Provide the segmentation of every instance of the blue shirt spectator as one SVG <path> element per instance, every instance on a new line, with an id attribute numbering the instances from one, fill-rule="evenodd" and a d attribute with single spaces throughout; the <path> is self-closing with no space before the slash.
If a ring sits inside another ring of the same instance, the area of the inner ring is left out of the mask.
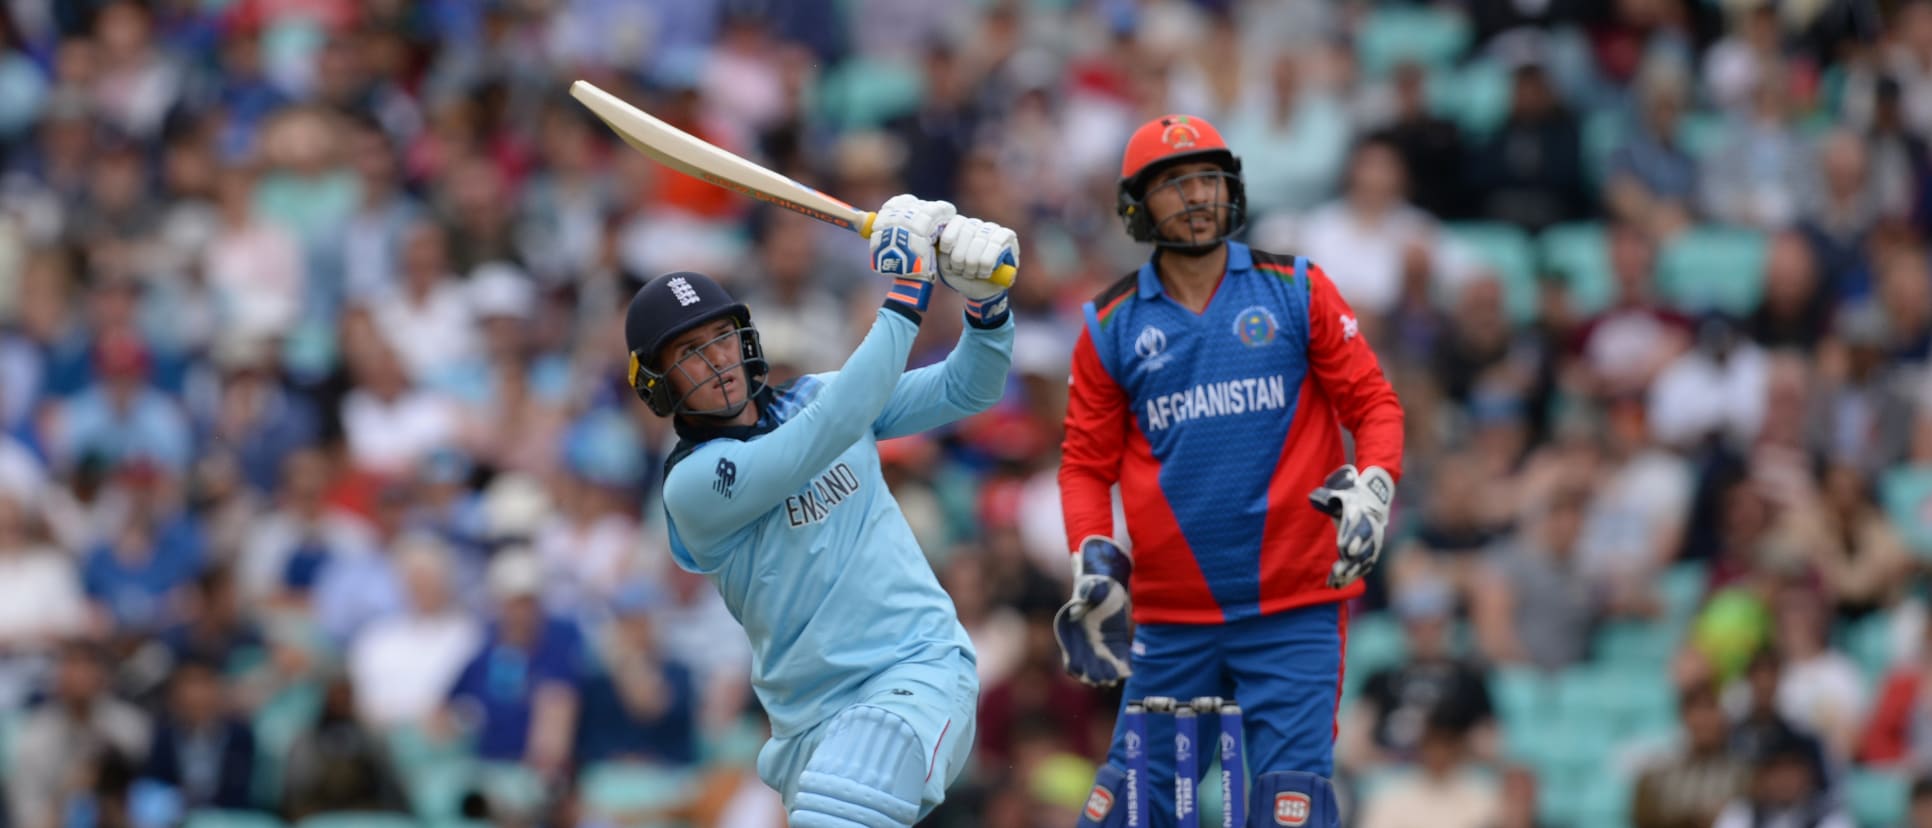
<path id="1" fill-rule="evenodd" d="M 584 643 L 575 625 L 547 615 L 538 598 L 543 577 L 540 563 L 522 551 L 505 551 L 492 564 L 488 583 L 498 602 L 499 616 L 486 635 L 484 645 L 462 670 L 449 695 L 453 706 L 473 732 L 476 755 L 488 761 L 527 762 L 541 769 L 557 769 L 567 759 L 575 729 L 573 709 L 582 684 Z"/>
<path id="2" fill-rule="evenodd" d="M 660 589 L 647 582 L 639 582 L 620 591 L 612 601 L 616 617 L 607 625 L 601 656 L 585 681 L 576 744 L 576 757 L 580 764 L 629 758 L 675 766 L 689 766 L 697 761 L 697 703 L 695 682 L 689 667 L 666 656 L 658 644 L 653 614 L 666 600 Z"/>

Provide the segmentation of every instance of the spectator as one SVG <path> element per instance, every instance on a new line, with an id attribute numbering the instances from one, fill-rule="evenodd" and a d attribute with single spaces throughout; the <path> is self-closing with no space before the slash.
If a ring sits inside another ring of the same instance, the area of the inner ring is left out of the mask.
<path id="1" fill-rule="evenodd" d="M 114 496 L 105 504 L 104 531 L 100 540 L 86 555 L 81 573 L 89 598 L 114 620 L 123 635 L 160 633 L 180 619 L 174 591 L 192 581 L 206 563 L 205 539 L 196 519 L 179 501 L 178 485 L 164 468 L 136 461 L 116 469 Z"/>
<path id="2" fill-rule="evenodd" d="M 1733 755 L 1750 763 L 1773 749 L 1792 750 L 1802 749 L 1808 756 L 1814 779 L 1829 780 L 1826 748 L 1815 736 L 1786 717 L 1783 702 L 1783 660 L 1776 647 L 1765 647 L 1751 659 L 1742 678 L 1725 690 L 1724 703 L 1732 721 L 1731 750 Z"/>
<path id="3" fill-rule="evenodd" d="M 457 442 L 459 421 L 457 409 L 445 399 L 413 383 L 398 355 L 383 339 L 363 340 L 357 357 L 352 357 L 357 387 L 342 399 L 340 417 L 354 467 L 367 473 L 402 475 L 432 450 Z M 434 336 L 443 333 L 426 329 L 415 336 Z"/>
<path id="4" fill-rule="evenodd" d="M 278 337 L 288 332 L 300 313 L 305 284 L 309 276 L 299 239 L 282 226 L 258 215 L 255 199 L 256 179 L 254 172 L 244 167 L 230 167 L 219 173 L 217 193 L 219 228 L 205 249 L 200 269 L 222 312 L 221 325 L 231 335 L 253 338 Z"/>
<path id="5" fill-rule="evenodd" d="M 410 529 L 407 523 L 415 493 L 409 481 L 392 481 L 378 484 L 367 533 L 328 551 L 328 557 L 318 563 L 312 596 L 313 621 L 336 647 L 347 647 L 367 625 L 400 612 L 404 606 L 403 583 L 394 557 Z"/>
<path id="6" fill-rule="evenodd" d="M 1911 789 L 1908 822 L 1909 828 L 1932 828 L 1932 780 L 1922 777 L 1914 782 Z"/>
<path id="7" fill-rule="evenodd" d="M 219 663 L 190 659 L 176 662 L 169 678 L 167 711 L 157 723 L 143 776 L 175 789 L 187 809 L 252 809 L 255 805 L 251 790 L 257 757 L 254 735 L 247 723 L 231 714 Z"/>
<path id="8" fill-rule="evenodd" d="M 1774 490 L 1780 517 L 1776 539 L 1798 552 L 1821 584 L 1829 608 L 1840 618 L 1854 622 L 1897 605 L 1916 567 L 1895 527 L 1885 518 L 1876 501 L 1870 480 L 1855 467 L 1839 464 L 1824 468 L 1815 486 L 1802 468 L 1784 476 L 1790 483 Z"/>
<path id="9" fill-rule="evenodd" d="M 1351 159 L 1344 198 L 1322 206 L 1310 214 L 1297 234 L 1298 247 L 1327 271 L 1335 273 L 1336 286 L 1356 311 L 1366 316 L 1383 317 L 1395 310 L 1403 285 L 1403 273 L 1410 257 L 1418 257 L 1427 287 L 1454 286 L 1465 274 L 1461 262 L 1448 253 L 1438 239 L 1435 221 L 1406 202 L 1406 174 L 1400 155 L 1392 145 L 1373 140 L 1358 145 Z"/>
<path id="10" fill-rule="evenodd" d="M 1469 595 L 1478 638 L 1484 657 L 1495 664 L 1530 664 L 1550 671 L 1572 665 L 1586 657 L 1594 627 L 1605 610 L 1594 584 L 1583 575 L 1575 557 L 1588 491 L 1573 486 L 1550 493 L 1541 505 L 1528 513 L 1522 529 L 1488 555 L 1489 576 L 1478 581 L 1483 587 Z"/>
<path id="11" fill-rule="evenodd" d="M 1747 828 L 1751 826 L 1783 824 L 1811 826 L 1815 828 L 1852 828 L 1856 824 L 1827 796 L 1823 782 L 1816 774 L 1805 744 L 1801 741 L 1788 739 L 1769 743 L 1755 760 L 1748 792 L 1727 805 L 1713 824 L 1713 828 Z"/>
<path id="12" fill-rule="evenodd" d="M 1779 592 L 1776 607 L 1776 640 L 1783 669 L 1777 688 L 1777 706 L 1782 716 L 1799 728 L 1819 736 L 1833 761 L 1842 761 L 1852 756 L 1866 715 L 1864 681 L 1856 664 L 1831 646 L 1827 636 L 1829 617 L 1823 597 L 1808 587 L 1788 586 Z"/>
<path id="13" fill-rule="evenodd" d="M 48 440 L 56 464 L 67 469 L 93 455 L 115 463 L 139 458 L 163 465 L 176 473 L 184 472 L 189 461 L 190 433 L 185 416 L 174 401 L 149 383 L 151 356 L 146 346 L 134 335 L 116 334 L 102 337 L 93 351 L 98 381 L 63 405 Z"/>
<path id="14" fill-rule="evenodd" d="M 1309 55 L 1295 51 L 1285 51 L 1270 60 L 1267 80 L 1258 84 L 1220 121 L 1232 146 L 1242 147 L 1251 218 L 1282 212 L 1306 211 L 1320 205 L 1337 182 L 1337 172 L 1346 169 L 1351 138 L 1347 113 L 1320 83 Z"/>
<path id="15" fill-rule="evenodd" d="M 474 734 L 475 754 L 488 761 L 523 763 L 544 776 L 554 778 L 569 762 L 581 699 L 583 646 L 574 625 L 547 615 L 538 599 L 543 583 L 542 563 L 524 551 L 503 551 L 492 562 L 488 579 L 497 610 L 480 649 L 460 672 L 450 693 L 448 712 L 466 730 Z"/>
<path id="16" fill-rule="evenodd" d="M 1393 121 L 1377 133 L 1377 137 L 1395 147 L 1409 173 L 1409 199 L 1419 208 L 1440 219 L 1451 220 L 1464 218 L 1468 200 L 1464 187 L 1468 152 L 1463 136 L 1456 125 L 1436 115 L 1430 110 L 1427 95 L 1427 69 L 1415 62 L 1404 62 L 1395 67 L 1393 79 L 1396 109 Z"/>
<path id="17" fill-rule="evenodd" d="M 1932 648 L 1921 644 L 1916 659 L 1893 666 L 1883 682 L 1859 741 L 1855 758 L 1862 763 L 1901 770 L 1924 766 L 1932 757 L 1932 724 L 1920 714 L 1932 689 L 1925 681 L 1932 670 Z M 1923 626 L 1922 636 L 1932 639 L 1932 617 Z"/>
<path id="18" fill-rule="evenodd" d="M 1513 69 L 1510 111 L 1498 132 L 1472 157 L 1470 187 L 1478 193 L 1479 215 L 1492 220 L 1512 223 L 1533 231 L 1584 215 L 1585 201 L 1580 128 L 1574 116 L 1562 105 L 1544 67 L 1529 61 Z"/>
<path id="19" fill-rule="evenodd" d="M 1716 313 L 1707 315 L 1697 323 L 1694 345 L 1663 368 L 1649 387 L 1647 419 L 1652 437 L 1662 446 L 1688 450 L 1712 438 L 1738 448 L 1754 445 L 1765 416 L 1771 368 L 1768 356 L 1742 334 L 1736 321 Z"/>
<path id="20" fill-rule="evenodd" d="M 258 625 L 250 615 L 244 613 L 231 570 L 225 567 L 211 567 L 198 574 L 190 587 L 184 590 L 179 622 L 160 637 L 177 662 L 200 661 L 213 665 L 221 673 L 240 672 L 262 654 L 265 643 Z"/>
<path id="21" fill-rule="evenodd" d="M 1750 106 L 1732 115 L 1726 144 L 1732 150 L 1715 154 L 1706 160 L 1700 185 L 1703 207 L 1712 220 L 1769 230 L 1785 226 L 1802 215 L 1797 182 L 1803 181 L 1808 158 L 1791 120 L 1792 100 L 1781 73 L 1767 73 L 1753 92 Z"/>
<path id="22" fill-rule="evenodd" d="M 1420 579 L 1397 592 L 1394 609 L 1403 621 L 1408 657 L 1403 663 L 1368 676 L 1356 709 L 1343 728 L 1342 754 L 1354 754 L 1345 764 L 1365 768 L 1416 761 L 1420 756 L 1425 734 L 1432 722 L 1451 729 L 1469 739 L 1475 759 L 1493 756 L 1495 743 L 1494 713 L 1483 673 L 1477 664 L 1452 654 L 1449 638 L 1456 594 L 1445 581 Z"/>
<path id="23" fill-rule="evenodd" d="M 1753 341 L 1761 348 L 1794 350 L 1804 354 L 1812 353 L 1826 334 L 1830 323 L 1833 304 L 1816 256 L 1802 234 L 1792 231 L 1783 231 L 1773 235 L 1768 242 L 1763 300 L 1745 324 Z"/>
<path id="24" fill-rule="evenodd" d="M 365 297 L 376 334 L 393 350 L 411 384 L 422 384 L 435 379 L 437 371 L 479 353 L 481 346 L 472 308 L 459 281 L 450 272 L 449 237 L 439 225 L 424 218 L 408 226 L 399 255 L 400 281 L 388 294 Z"/>
<path id="25" fill-rule="evenodd" d="M 36 530 L 34 517 L 16 495 L 0 490 L 0 653 L 7 653 L 3 661 L 12 662 L 16 657 L 42 652 L 61 639 L 83 632 L 89 622 L 80 574 L 72 559 L 60 550 L 49 546 Z"/>
<path id="26" fill-rule="evenodd" d="M 351 641 L 347 656 L 347 675 L 355 690 L 358 720 L 371 727 L 390 728 L 428 725 L 462 669 L 481 644 L 481 626 L 453 599 L 453 555 L 447 546 L 430 535 L 409 535 L 399 540 L 395 558 L 405 596 L 405 607 L 402 613 L 373 621 Z"/>
<path id="27" fill-rule="evenodd" d="M 1881 309 L 1868 303 L 1839 310 L 1834 325 L 1835 342 L 1821 349 L 1817 371 L 1805 400 L 1805 448 L 1818 455 L 1854 465 L 1869 475 L 1906 456 L 1915 407 L 1911 375 L 1889 362 L 1891 328 Z"/>
<path id="28" fill-rule="evenodd" d="M 1689 226 L 1698 176 L 1697 162 L 1679 141 L 1680 119 L 1689 94 L 1687 79 L 1668 61 L 1657 61 L 1646 67 L 1638 82 L 1638 109 L 1635 128 L 1625 143 L 1611 153 L 1605 186 L 1605 202 L 1614 220 L 1642 225 L 1658 238 L 1668 238 Z"/>
<path id="29" fill-rule="evenodd" d="M 1656 293 L 1656 245 L 1640 228 L 1620 223 L 1608 229 L 1607 247 L 1609 270 L 1616 291 L 1610 306 L 1585 322 L 1569 344 L 1581 361 L 1580 391 L 1604 395 L 1635 393 L 1647 388 L 1657 374 L 1691 343 L 1692 324 L 1684 314 L 1666 304 Z"/>
<path id="30" fill-rule="evenodd" d="M 299 735 L 289 749 L 283 784 L 281 812 L 291 823 L 311 815 L 340 811 L 369 812 L 397 812 L 405 810 L 406 802 L 386 747 L 376 732 L 357 722 L 355 712 L 358 706 L 350 678 L 339 674 L 329 678 L 324 689 L 320 715 L 312 727 Z"/>
<path id="31" fill-rule="evenodd" d="M 329 459 L 320 451 L 310 448 L 290 452 L 282 464 L 275 508 L 259 516 L 243 547 L 236 574 L 245 605 L 257 612 L 292 606 L 306 607 L 325 565 L 336 556 L 349 554 L 351 545 L 360 540 L 360 528 L 330 507 L 325 497 L 332 476 Z"/>
<path id="32" fill-rule="evenodd" d="M 577 724 L 574 757 L 582 764 L 614 760 L 637 761 L 674 768 L 688 768 L 698 761 L 696 684 L 688 667 L 666 657 L 659 643 L 654 615 L 667 598 L 656 585 L 634 580 L 617 593 L 612 618 L 598 642 L 598 671 L 585 679 L 582 691 L 582 712 Z"/>
<path id="33" fill-rule="evenodd" d="M 1729 726 L 1714 686 L 1700 683 L 1681 690 L 1678 701 L 1682 743 L 1674 756 L 1654 762 L 1640 772 L 1633 795 L 1632 820 L 1637 828 L 1701 828 L 1711 824 L 1728 803 L 1745 792 L 1750 772 L 1748 765 L 1729 753 Z"/>
<path id="34" fill-rule="evenodd" d="M 1501 799 L 1494 786 L 1475 775 L 1468 751 L 1466 731 L 1455 724 L 1433 716 L 1427 723 L 1419 743 L 1419 761 L 1416 774 L 1390 782 L 1362 804 L 1359 828 L 1393 828 L 1412 825 L 1420 821 L 1443 828 L 1490 825 L 1499 817 L 1502 807 Z"/>
<path id="35" fill-rule="evenodd" d="M 109 690 L 108 654 L 99 643 L 84 639 L 69 639 L 59 650 L 46 702 L 23 718 L 12 741 L 6 781 L 6 796 L 13 828 L 55 828 L 62 824 L 60 793 L 102 751 L 116 751 L 140 761 L 150 744 L 150 721 L 140 710 L 113 696 Z"/>

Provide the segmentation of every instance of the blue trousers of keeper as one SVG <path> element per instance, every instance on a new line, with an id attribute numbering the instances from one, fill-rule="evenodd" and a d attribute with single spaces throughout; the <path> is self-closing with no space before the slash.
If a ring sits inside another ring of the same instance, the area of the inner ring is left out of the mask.
<path id="1" fill-rule="evenodd" d="M 1333 754 L 1345 642 L 1346 609 L 1344 604 L 1323 604 L 1214 625 L 1147 624 L 1136 627 L 1132 647 L 1132 674 L 1126 681 L 1122 701 L 1165 695 L 1183 701 L 1207 695 L 1233 699 L 1241 706 L 1252 799 L 1248 815 L 1253 824 L 1273 824 L 1276 792 L 1265 775 L 1278 772 L 1315 775 L 1325 781 L 1333 777 Z M 1174 824 L 1174 721 L 1172 715 L 1146 715 L 1149 808 L 1152 828 Z M 1106 767 L 1098 774 L 1103 781 L 1120 780 L 1126 771 L 1124 717 L 1118 718 Z M 1114 782 L 1112 814 L 1096 823 L 1089 814 L 1080 825 L 1124 826 L 1119 799 L 1127 795 Z M 1221 731 L 1217 716 L 1200 716 L 1198 745 L 1216 745 Z M 1332 809 L 1332 793 L 1317 796 L 1317 811 Z M 1204 758 L 1198 769 L 1205 776 L 1209 764 Z"/>

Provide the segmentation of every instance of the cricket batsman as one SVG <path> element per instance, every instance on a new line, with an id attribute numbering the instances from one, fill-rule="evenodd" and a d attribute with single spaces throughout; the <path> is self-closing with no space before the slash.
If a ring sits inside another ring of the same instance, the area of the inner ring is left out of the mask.
<path id="1" fill-rule="evenodd" d="M 795 828 L 904 828 L 931 812 L 963 767 L 975 737 L 978 688 L 975 651 L 881 475 L 877 441 L 930 429 L 992 407 L 1004 390 L 1014 332 L 1004 289 L 988 279 L 1000 264 L 1018 265 L 1015 233 L 994 223 L 957 216 L 951 204 L 898 195 L 879 209 L 870 236 L 871 264 L 891 285 L 868 333 L 840 370 L 768 387 L 766 362 L 748 309 L 705 275 L 679 271 L 654 278 L 631 299 L 625 324 L 632 387 L 656 415 L 672 417 L 679 442 L 667 460 L 663 496 L 673 557 L 680 567 L 711 578 L 753 645 L 753 687 L 770 718 L 772 735 L 757 759 L 759 776 L 780 793 Z M 967 323 L 957 346 L 940 365 L 904 371 L 936 279 L 965 295 Z"/>
<path id="2" fill-rule="evenodd" d="M 1252 785 L 1250 825 L 1335 825 L 1332 759 L 1347 623 L 1345 602 L 1364 591 L 1359 579 L 1378 561 L 1403 450 L 1403 412 L 1352 312 L 1321 268 L 1303 258 L 1264 252 L 1229 239 L 1244 225 L 1245 197 L 1240 162 L 1211 124 L 1198 118 L 1172 114 L 1140 126 L 1125 147 L 1116 205 L 1133 239 L 1155 245 L 1152 259 L 1084 305 L 1085 324 L 1073 351 L 1059 486 L 1075 574 L 1074 594 L 1055 619 L 1068 673 L 1095 686 L 1125 682 L 1124 699 L 1230 697 L 1241 705 Z M 1128 779 L 1122 722 L 1079 825 L 1126 826 L 1127 783 L 1146 786 L 1154 827 L 1173 823 L 1173 721 L 1155 715 L 1147 721 L 1148 779 Z M 1119 485 L 1132 554 L 1116 545 L 1111 495 Z M 1204 716 L 1199 743 L 1214 745 L 1220 729 Z M 1345 462 L 1343 426 L 1355 437 L 1355 464 Z"/>

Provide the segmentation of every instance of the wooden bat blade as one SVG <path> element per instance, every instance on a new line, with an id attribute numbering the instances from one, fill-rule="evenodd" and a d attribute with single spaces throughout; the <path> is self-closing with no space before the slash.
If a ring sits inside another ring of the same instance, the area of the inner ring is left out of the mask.
<path id="1" fill-rule="evenodd" d="M 572 84 L 570 94 L 593 112 L 630 146 L 675 170 L 750 197 L 862 234 L 869 229 L 866 212 L 704 141 L 657 118 L 580 79 Z"/>

